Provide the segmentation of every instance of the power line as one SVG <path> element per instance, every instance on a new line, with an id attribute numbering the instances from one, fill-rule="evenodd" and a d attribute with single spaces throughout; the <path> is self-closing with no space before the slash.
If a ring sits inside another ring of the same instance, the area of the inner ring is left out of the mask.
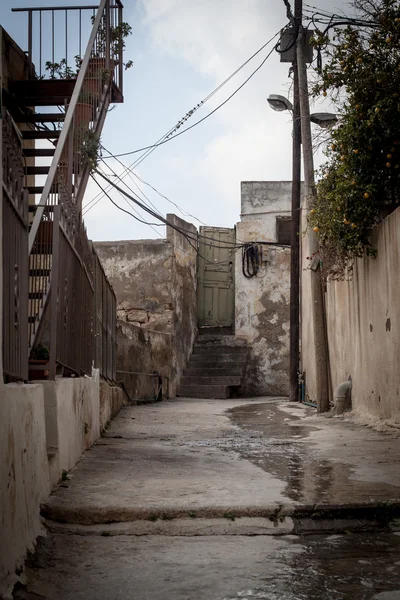
<path id="1" fill-rule="evenodd" d="M 124 171 L 127 171 L 136 177 L 140 182 L 149 187 L 155 192 L 162 198 L 166 200 L 180 211 L 183 216 L 193 218 L 201 224 L 206 226 L 207 224 L 202 221 L 194 215 L 186 211 L 175 202 L 171 200 L 165 195 L 163 194 L 152 185 L 147 182 L 136 173 L 129 167 L 128 167 L 121 161 L 116 157 L 114 157 L 117 161 L 120 164 L 124 167 Z M 154 205 L 137 184 L 133 182 L 138 188 L 151 205 L 156 209 Z M 86 213 L 94 207 L 101 198 L 91 205 L 93 206 L 87 207 Z M 101 147 L 112 156 L 111 152 L 103 146 Z M 109 167 L 113 172 L 117 178 L 117 174 Z M 133 181 L 132 177 L 129 178 Z M 103 159 L 104 164 L 108 164 L 104 162 Z"/>
<path id="2" fill-rule="evenodd" d="M 113 155 L 115 157 L 120 157 L 138 153 L 145 150 L 158 147 L 174 139 L 192 129 L 203 122 L 211 116 L 221 108 L 241 90 L 248 82 L 262 67 L 274 51 L 276 47 L 272 48 L 272 49 L 258 66 L 246 79 L 240 86 L 221 103 L 214 109 L 209 113 L 202 118 L 183 130 L 178 132 L 174 135 L 158 143 L 131 151 L 117 154 Z M 279 34 L 277 34 L 273 37 L 275 37 Z M 110 157 L 104 157 L 107 158 L 112 158 Z"/>
<path id="3" fill-rule="evenodd" d="M 192 126 L 182 131 L 170 138 L 169 134 L 174 130 L 176 126 L 172 128 L 154 144 L 137 150 L 133 152 L 134 153 L 145 151 L 142 155 L 131 164 L 129 168 L 131 169 L 137 166 L 155 150 L 158 146 L 163 144 L 180 135 L 194 126 L 198 124 L 210 116 L 220 108 L 233 97 L 262 66 L 267 59 L 271 55 L 272 51 L 271 51 L 258 68 L 250 76 L 227 100 L 201 120 Z M 196 107 L 202 106 L 227 83 L 243 68 L 279 35 L 279 31 L 275 35 L 262 46 L 248 59 L 216 88 L 202 101 Z M 86 206 L 86 208 L 102 196 L 100 191 Z M 133 153 L 123 153 L 116 155 L 112 155 L 113 159 L 117 157 Z M 192 117 L 193 112 L 189 111 Z"/>

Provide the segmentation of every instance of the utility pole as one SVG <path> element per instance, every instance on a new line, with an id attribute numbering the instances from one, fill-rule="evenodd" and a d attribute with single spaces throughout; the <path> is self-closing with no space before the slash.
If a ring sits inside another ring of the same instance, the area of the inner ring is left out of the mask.
<path id="1" fill-rule="evenodd" d="M 291 218 L 291 258 L 290 281 L 290 353 L 289 376 L 289 401 L 298 401 L 298 380 L 300 345 L 300 210 L 301 188 L 301 130 L 299 80 L 297 60 L 297 52 L 295 52 L 293 63 L 293 83 L 294 87 L 293 94 L 293 138 L 292 161 L 292 195 Z M 294 36 L 301 26 L 302 20 L 302 0 L 295 0 L 295 13 Z"/>
<path id="2" fill-rule="evenodd" d="M 328 352 L 325 311 L 321 276 L 319 268 L 310 271 L 311 283 L 311 296 L 310 300 L 312 320 L 314 327 L 314 351 L 316 386 L 317 412 L 329 411 Z M 305 33 L 301 22 L 297 40 L 297 61 L 299 88 L 301 123 L 301 135 L 303 150 L 305 197 L 304 207 L 308 212 L 311 208 L 315 194 L 315 185 L 309 102 L 307 72 L 305 53 Z M 318 252 L 318 241 L 314 232 L 309 230 L 308 233 L 310 245 L 309 249 L 310 255 Z"/>

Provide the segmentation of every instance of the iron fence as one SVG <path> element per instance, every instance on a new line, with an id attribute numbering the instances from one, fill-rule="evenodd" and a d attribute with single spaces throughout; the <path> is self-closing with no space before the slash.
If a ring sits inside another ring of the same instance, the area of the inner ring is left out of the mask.
<path id="1" fill-rule="evenodd" d="M 55 207 L 53 224 L 53 256 L 49 343 L 50 348 L 49 369 L 49 376 L 51 380 L 58 374 L 90 375 L 93 367 L 99 368 L 101 377 L 114 382 L 116 378 L 116 302 L 113 290 L 102 268 L 98 257 L 93 247 L 87 238 L 86 232 L 82 223 L 77 238 L 78 244 L 72 242 L 60 221 L 60 209 Z M 87 250 L 81 254 L 77 252 L 76 246 Z"/>
<path id="2" fill-rule="evenodd" d="M 24 166 L 22 152 L 22 141 L 18 130 L 8 112 L 3 108 L 2 115 L 2 158 L 3 162 L 2 203 L 3 235 L 2 249 L 3 253 L 3 368 L 6 381 L 26 380 L 28 376 L 28 357 L 27 353 L 28 337 L 27 325 L 28 319 L 28 202 L 27 193 L 24 186 Z"/>

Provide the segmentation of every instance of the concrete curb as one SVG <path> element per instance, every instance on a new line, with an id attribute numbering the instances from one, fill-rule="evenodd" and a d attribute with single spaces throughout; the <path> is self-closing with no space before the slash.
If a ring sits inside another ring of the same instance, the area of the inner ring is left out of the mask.
<path id="1" fill-rule="evenodd" d="M 94 506 L 76 507 L 47 504 L 42 506 L 41 514 L 53 528 L 58 524 L 73 525 L 88 527 L 131 524 L 131 535 L 142 535 L 181 530 L 187 532 L 183 534 L 173 533 L 173 535 L 210 535 L 209 531 L 235 531 L 235 534 L 244 527 L 254 532 L 248 535 L 265 535 L 267 531 L 272 531 L 274 535 L 278 533 L 303 533 L 323 531 L 378 529 L 386 527 L 400 518 L 400 500 L 375 503 L 329 504 L 289 505 L 275 505 L 263 507 L 239 507 L 235 506 L 217 507 L 204 507 L 186 510 L 169 507 L 147 509 L 131 507 L 102 507 Z M 193 533 L 196 531 L 208 531 L 208 533 Z M 141 523 L 133 528 L 133 523 Z M 236 523 L 236 529 L 231 524 Z"/>

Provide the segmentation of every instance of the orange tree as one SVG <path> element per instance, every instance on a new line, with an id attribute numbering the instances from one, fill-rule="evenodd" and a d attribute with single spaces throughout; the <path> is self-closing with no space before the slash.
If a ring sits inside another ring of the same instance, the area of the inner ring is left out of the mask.
<path id="1" fill-rule="evenodd" d="M 313 95 L 329 95 L 335 104 L 338 116 L 338 124 L 331 131 L 329 143 L 326 150 L 327 161 L 320 170 L 314 205 L 308 216 L 308 222 L 319 237 L 320 251 L 325 275 L 333 280 L 343 278 L 351 269 L 355 258 L 365 255 L 376 256 L 376 251 L 372 246 L 369 238 L 374 227 L 400 199 L 400 0 L 358 0 L 355 4 L 361 18 L 369 25 L 365 27 L 356 22 L 344 28 L 335 28 L 332 40 L 317 31 L 312 42 L 324 50 L 325 64 L 318 73 L 317 83 L 313 86 Z"/>

